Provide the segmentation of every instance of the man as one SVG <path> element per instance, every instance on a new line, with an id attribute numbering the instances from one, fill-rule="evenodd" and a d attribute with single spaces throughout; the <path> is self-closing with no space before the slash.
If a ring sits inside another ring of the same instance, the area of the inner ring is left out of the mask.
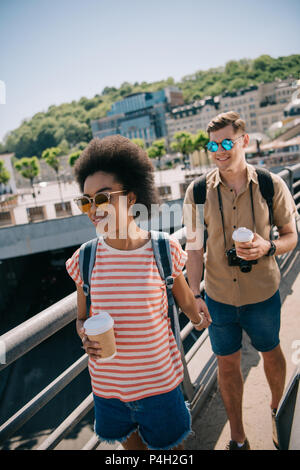
<path id="1" fill-rule="evenodd" d="M 208 235 L 206 248 L 205 279 L 206 302 L 212 321 L 209 332 L 212 348 L 218 359 L 218 383 L 230 424 L 231 440 L 227 446 L 228 450 L 248 450 L 250 446 L 245 434 L 242 418 L 243 381 L 240 367 L 242 339 L 242 330 L 246 331 L 254 347 L 262 354 L 265 374 L 271 391 L 271 409 L 273 420 L 273 439 L 276 446 L 275 423 L 275 413 L 284 390 L 286 367 L 285 360 L 279 344 L 280 314 L 280 299 L 279 292 L 280 274 L 275 257 L 293 249 L 297 243 L 297 235 L 295 222 L 296 208 L 292 197 L 285 183 L 278 175 L 271 173 L 274 189 L 273 206 L 274 222 L 279 232 L 279 238 L 271 242 L 269 238 L 270 233 L 269 212 L 266 202 L 261 193 L 255 168 L 246 163 L 245 151 L 249 143 L 249 136 L 246 132 L 245 123 L 236 112 L 232 111 L 220 114 L 209 123 L 207 130 L 210 140 L 211 157 L 217 168 L 206 174 L 206 198 L 204 206 L 204 218 Z M 186 249 L 188 253 L 187 272 L 189 284 L 199 304 L 199 309 L 205 312 L 206 306 L 200 295 L 199 289 L 203 268 L 203 237 L 193 222 L 188 232 Z M 249 262 L 251 272 L 242 272 L 240 265 L 230 265 L 228 250 L 234 248 L 232 234 L 237 227 L 246 227 L 254 232 L 253 241 L 247 243 L 243 249 L 236 249 L 236 256 Z M 186 215 L 188 207 L 192 209 L 193 221 L 198 215 L 193 193 L 194 181 L 187 190 L 184 202 L 184 223 L 189 226 L 192 219 Z M 222 207 L 223 223 L 220 208 L 220 198 Z"/>

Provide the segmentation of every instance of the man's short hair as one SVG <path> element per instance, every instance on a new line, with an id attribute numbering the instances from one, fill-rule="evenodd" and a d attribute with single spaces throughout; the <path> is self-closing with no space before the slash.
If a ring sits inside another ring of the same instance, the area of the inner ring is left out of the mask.
<path id="1" fill-rule="evenodd" d="M 224 112 L 219 114 L 214 118 L 210 121 L 207 127 L 207 133 L 213 132 L 221 129 L 229 125 L 232 125 L 235 134 L 240 130 L 246 133 L 246 125 L 244 120 L 240 116 L 237 112 L 233 111 Z"/>

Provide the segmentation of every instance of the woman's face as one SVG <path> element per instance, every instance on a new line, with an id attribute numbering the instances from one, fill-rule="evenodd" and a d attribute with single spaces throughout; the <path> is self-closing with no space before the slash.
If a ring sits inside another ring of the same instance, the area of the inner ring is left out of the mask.
<path id="1" fill-rule="evenodd" d="M 93 202 L 92 206 L 87 214 L 96 228 L 98 234 L 108 236 L 112 239 L 114 235 L 118 238 L 120 231 L 129 221 L 128 210 L 130 201 L 132 203 L 136 202 L 133 192 L 126 195 L 125 191 L 115 194 L 111 194 L 110 199 L 108 204 L 103 204 L 97 208 Z M 120 191 L 123 191 L 123 186 L 118 182 L 116 180 L 114 175 L 109 173 L 99 171 L 87 177 L 84 184 L 84 194 L 92 198 L 99 192 L 112 193 Z"/>

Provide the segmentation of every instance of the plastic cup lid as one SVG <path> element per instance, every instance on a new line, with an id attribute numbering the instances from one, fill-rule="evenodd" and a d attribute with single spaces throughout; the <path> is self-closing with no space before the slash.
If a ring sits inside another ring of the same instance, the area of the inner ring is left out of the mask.
<path id="1" fill-rule="evenodd" d="M 114 324 L 114 321 L 112 317 L 106 312 L 102 312 L 100 313 L 92 316 L 85 321 L 83 326 L 87 335 L 91 335 L 100 334 L 105 332 L 112 328 Z"/>
<path id="2" fill-rule="evenodd" d="M 253 232 L 245 227 L 240 227 L 234 231 L 232 237 L 234 241 L 243 242 L 248 242 L 252 240 L 254 235 Z"/>

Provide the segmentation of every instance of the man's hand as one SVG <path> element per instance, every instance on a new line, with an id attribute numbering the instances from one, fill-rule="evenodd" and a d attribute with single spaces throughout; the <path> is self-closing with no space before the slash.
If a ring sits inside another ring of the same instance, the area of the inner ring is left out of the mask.
<path id="1" fill-rule="evenodd" d="M 196 298 L 198 299 L 195 299 L 198 306 L 199 312 L 201 317 L 202 315 L 203 319 L 203 322 L 197 327 L 194 326 L 195 329 L 199 331 L 200 331 L 205 328 L 209 327 L 210 323 L 211 325 L 212 320 L 210 315 L 206 304 L 204 300 L 200 298 Z M 201 318 L 199 318 L 199 323 L 201 320 Z"/>
<path id="2" fill-rule="evenodd" d="M 236 249 L 237 256 L 243 259 L 248 261 L 252 260 L 256 260 L 266 255 L 271 247 L 270 242 L 259 235 L 259 234 L 255 233 L 252 242 L 245 242 L 242 249 L 240 246 Z"/>

